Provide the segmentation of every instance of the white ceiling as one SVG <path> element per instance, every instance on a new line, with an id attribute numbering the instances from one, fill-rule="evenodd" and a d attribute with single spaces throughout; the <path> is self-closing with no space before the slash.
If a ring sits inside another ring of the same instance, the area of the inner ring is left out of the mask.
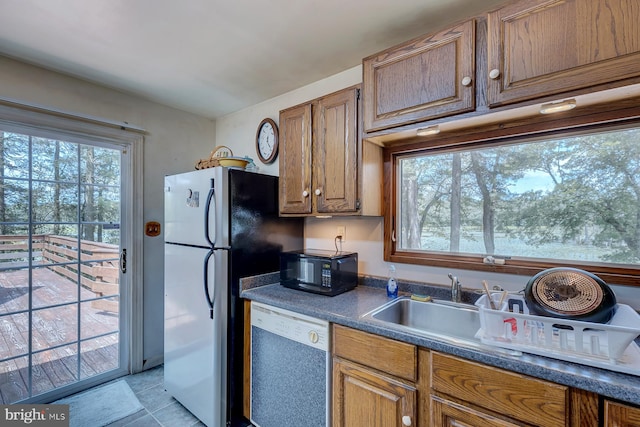
<path id="1" fill-rule="evenodd" d="M 364 57 L 419 35 L 440 29 L 448 24 L 491 8 L 505 0 L 54 0 L 0 0 L 0 54 L 136 95 L 183 110 L 214 118 L 236 111 L 358 65 Z"/>

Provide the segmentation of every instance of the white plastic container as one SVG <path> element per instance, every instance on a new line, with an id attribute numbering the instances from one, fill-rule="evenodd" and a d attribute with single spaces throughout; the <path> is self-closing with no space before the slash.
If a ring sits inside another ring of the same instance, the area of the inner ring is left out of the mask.
<path id="1" fill-rule="evenodd" d="M 479 307 L 481 328 L 476 336 L 485 344 L 510 349 L 636 375 L 640 375 L 640 350 L 634 340 L 640 333 L 640 315 L 628 305 L 617 304 L 612 319 L 605 324 L 531 315 L 522 296 L 518 295 L 509 295 L 498 310 L 492 310 L 488 305 L 488 297 L 484 295 L 477 300 L 475 305 Z M 497 305 L 501 294 L 493 294 L 492 298 Z"/>

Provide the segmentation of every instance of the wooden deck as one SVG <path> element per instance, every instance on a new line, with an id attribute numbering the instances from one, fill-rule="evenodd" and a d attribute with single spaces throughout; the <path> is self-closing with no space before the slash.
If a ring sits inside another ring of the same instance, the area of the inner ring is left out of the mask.
<path id="1" fill-rule="evenodd" d="M 94 298 L 99 295 L 83 286 L 79 291 L 77 283 L 45 267 L 33 269 L 33 299 L 32 338 L 33 363 L 30 394 L 29 387 L 28 354 L 29 350 L 29 313 L 7 314 L 29 309 L 28 269 L 0 273 L 0 404 L 7 404 L 19 401 L 118 367 L 119 320 L 117 311 L 103 311 L 104 306 L 89 302 L 76 302 Z M 117 298 L 106 299 L 110 308 L 118 306 Z M 43 309 L 51 304 L 71 303 L 61 307 Z M 78 318 L 80 318 L 80 331 L 78 331 Z M 78 354 L 81 361 L 78 367 Z"/>

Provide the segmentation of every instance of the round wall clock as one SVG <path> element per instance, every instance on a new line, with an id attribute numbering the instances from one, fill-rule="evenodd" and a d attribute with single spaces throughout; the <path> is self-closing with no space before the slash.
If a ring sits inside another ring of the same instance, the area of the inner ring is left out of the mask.
<path id="1" fill-rule="evenodd" d="M 278 129 L 276 124 L 273 120 L 266 118 L 259 124 L 256 135 L 256 150 L 259 158 L 263 163 L 268 164 L 273 162 L 277 156 L 278 152 Z"/>

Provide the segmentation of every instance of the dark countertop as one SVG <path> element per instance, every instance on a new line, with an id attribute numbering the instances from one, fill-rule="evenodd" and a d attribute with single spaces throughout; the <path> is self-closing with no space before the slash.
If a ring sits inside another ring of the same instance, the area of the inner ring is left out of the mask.
<path id="1" fill-rule="evenodd" d="M 353 290 L 337 296 L 330 297 L 289 289 L 274 283 L 278 276 L 266 275 L 261 281 L 249 284 L 244 283 L 241 297 L 314 317 L 338 324 L 457 356 L 488 365 L 600 394 L 604 396 L 640 405 L 640 377 L 544 357 L 526 354 L 514 356 L 509 351 L 479 344 L 473 345 L 428 337 L 408 332 L 376 320 L 364 318 L 362 316 L 389 301 L 384 288 L 360 285 Z M 441 287 L 427 287 L 434 292 L 428 294 L 423 286 L 420 293 L 442 298 L 441 294 L 449 292 Z"/>

